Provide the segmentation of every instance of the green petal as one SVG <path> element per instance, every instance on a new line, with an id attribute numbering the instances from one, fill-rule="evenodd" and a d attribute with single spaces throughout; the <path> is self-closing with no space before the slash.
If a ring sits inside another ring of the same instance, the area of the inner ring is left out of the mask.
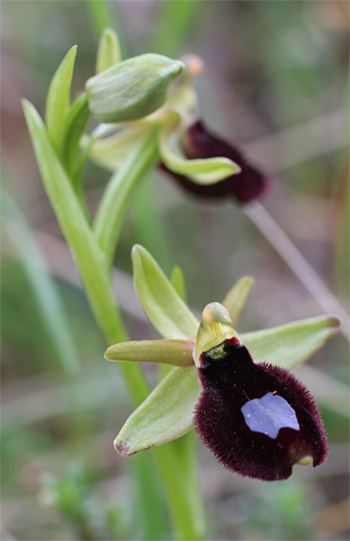
<path id="1" fill-rule="evenodd" d="M 140 138 L 150 129 L 150 124 L 145 122 L 139 122 L 135 124 L 124 128 L 111 136 L 101 139 L 97 139 L 93 144 L 90 151 L 89 156 L 95 163 L 108 170 L 113 171 L 120 168 L 126 158 L 135 148 L 139 144 Z M 94 136 L 90 137 L 85 137 L 83 141 L 83 146 L 87 147 L 91 140 Z"/>
<path id="2" fill-rule="evenodd" d="M 165 121 L 159 135 L 159 148 L 162 159 L 167 168 L 174 172 L 188 177 L 196 183 L 203 185 L 213 184 L 230 176 L 241 171 L 240 167 L 228 158 L 219 157 L 204 159 L 187 159 L 180 147 L 180 143 L 181 135 L 179 130 L 176 126 L 180 119 L 180 115 L 175 112 L 169 112 L 167 121 Z"/>
<path id="3" fill-rule="evenodd" d="M 70 101 L 70 90 L 76 54 L 77 50 L 77 46 L 73 46 L 68 52 L 57 70 L 51 82 L 47 97 L 45 118 L 49 137 L 56 150 L 61 154 L 64 142 L 65 132 L 65 123 Z"/>
<path id="4" fill-rule="evenodd" d="M 222 304 L 228 311 L 231 317 L 232 322 L 234 327 L 236 327 L 238 321 L 241 313 L 246 303 L 254 284 L 254 279 L 248 276 L 245 276 L 240 279 L 232 288 L 228 293 L 225 298 Z"/>
<path id="5" fill-rule="evenodd" d="M 168 90 L 175 78 L 180 74 L 184 67 L 184 63 L 156 54 L 144 54 L 121 62 L 116 65 L 89 79 L 85 86 L 91 112 L 100 121 L 109 123 L 130 121 L 139 119 L 152 113 L 162 106 L 166 98 Z"/>
<path id="6" fill-rule="evenodd" d="M 180 367 L 186 367 L 194 364 L 192 353 L 195 343 L 191 340 L 158 340 L 150 341 L 146 340 L 144 341 L 139 341 L 119 343 L 108 348 L 105 354 L 105 358 L 110 361 L 120 361 L 147 362 L 158 363 Z"/>
<path id="7" fill-rule="evenodd" d="M 101 36 L 99 44 L 97 53 L 96 66 L 96 74 L 100 73 L 106 70 L 119 63 L 121 59 L 120 47 L 118 38 L 116 32 L 110 28 L 105 28 Z"/>
<path id="8" fill-rule="evenodd" d="M 146 249 L 139 245 L 134 245 L 132 252 L 132 256 L 134 280 L 135 288 L 140 301 L 148 317 L 154 326 L 164 338 L 177 339 L 182 339 L 195 338 L 199 323 L 191 311 L 178 294 L 159 266 Z"/>
<path id="9" fill-rule="evenodd" d="M 187 433 L 192 427 L 193 410 L 197 402 L 200 389 L 197 373 L 194 367 L 187 368 L 175 368 L 164 378 L 147 398 L 132 414 L 126 422 L 114 442 L 115 449 L 123 456 L 129 456 L 143 450 L 169 442 Z"/>
<path id="10" fill-rule="evenodd" d="M 323 346 L 332 336 L 338 332 L 341 322 L 336 316 L 329 315 L 299 321 L 265 330 L 242 334 L 240 335 L 242 341 L 248 348 L 253 358 L 255 363 L 266 362 L 289 370 L 297 366 L 306 360 Z"/>

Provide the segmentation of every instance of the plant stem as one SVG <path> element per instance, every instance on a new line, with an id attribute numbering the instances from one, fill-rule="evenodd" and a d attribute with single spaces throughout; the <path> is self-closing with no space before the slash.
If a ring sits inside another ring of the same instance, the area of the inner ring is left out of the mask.
<path id="1" fill-rule="evenodd" d="M 203 539 L 204 533 L 204 524 L 200 510 L 194 508 L 186 490 L 186 483 L 184 477 L 184 473 L 177 458 L 173 445 L 174 441 L 169 443 L 152 449 L 163 483 L 165 487 L 169 505 L 172 512 L 174 525 L 175 529 L 176 539 L 183 541 L 195 541 Z"/>
<path id="2" fill-rule="evenodd" d="M 138 183 L 143 179 L 146 174 L 159 160 L 159 156 L 157 142 L 158 127 L 152 127 L 136 148 L 127 158 L 119 170 L 113 174 L 103 195 L 97 212 L 94 224 L 95 236 L 98 245 L 107 257 L 107 260 L 111 265 L 115 249 L 125 217 L 127 210 L 127 204 Z"/>

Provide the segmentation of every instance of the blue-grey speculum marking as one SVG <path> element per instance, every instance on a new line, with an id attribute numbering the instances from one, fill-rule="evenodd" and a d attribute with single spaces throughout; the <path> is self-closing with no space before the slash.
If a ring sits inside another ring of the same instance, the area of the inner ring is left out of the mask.
<path id="1" fill-rule="evenodd" d="M 254 432 L 262 433 L 268 436 L 272 439 L 276 438 L 281 428 L 290 428 L 295 430 L 299 430 L 300 426 L 297 419 L 295 411 L 284 398 L 276 394 L 269 392 L 261 398 L 253 399 L 244 404 L 241 409 L 247 426 Z"/>

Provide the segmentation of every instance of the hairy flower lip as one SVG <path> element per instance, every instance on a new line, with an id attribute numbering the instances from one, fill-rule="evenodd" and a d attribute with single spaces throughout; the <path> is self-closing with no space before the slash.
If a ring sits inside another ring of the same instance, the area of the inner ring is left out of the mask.
<path id="1" fill-rule="evenodd" d="M 197 370 L 202 387 L 202 391 L 195 410 L 194 425 L 202 441 L 225 467 L 241 475 L 268 481 L 286 479 L 291 475 L 293 464 L 303 463 L 306 456 L 312 456 L 313 466 L 321 464 L 327 457 L 328 445 L 319 410 L 311 394 L 301 382 L 287 370 L 264 363 L 255 364 L 245 346 L 228 340 L 223 343 L 223 354 L 221 358 L 211 357 L 211 351 L 202 353 L 202 365 Z M 264 398 L 268 393 L 277 394 L 284 399 L 295 412 L 300 430 L 281 424 L 276 437 L 250 429 L 246 421 L 241 408 L 251 400 Z"/>
<path id="2" fill-rule="evenodd" d="M 247 203 L 264 195 L 271 187 L 271 178 L 262 173 L 246 159 L 242 151 L 225 140 L 211 133 L 207 128 L 203 121 L 199 118 L 184 132 L 183 148 L 188 159 L 203 159 L 217 157 L 225 157 L 231 160 L 241 167 L 241 172 L 233 175 L 217 183 L 204 186 L 195 183 L 185 176 L 174 173 L 167 168 L 164 164 L 159 165 L 161 169 L 167 172 L 186 190 L 191 193 L 204 199 L 211 200 L 221 199 L 229 197 L 234 197 L 239 203 L 243 204 Z"/>

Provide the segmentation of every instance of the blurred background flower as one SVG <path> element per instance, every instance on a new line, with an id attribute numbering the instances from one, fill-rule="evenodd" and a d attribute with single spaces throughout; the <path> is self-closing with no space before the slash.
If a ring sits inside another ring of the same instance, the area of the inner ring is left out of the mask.
<path id="1" fill-rule="evenodd" d="M 349 201 L 347 146 L 348 138 L 346 85 L 349 44 L 349 23 L 345 2 L 206 1 L 184 0 L 173 2 L 160 0 L 85 2 L 15 0 L 2 5 L 2 115 L 3 183 L 11 198 L 3 202 L 2 285 L 3 420 L 3 539 L 124 539 L 168 537 L 168 524 L 161 501 L 158 514 L 149 525 L 141 487 L 147 490 L 150 473 L 134 458 L 123 459 L 116 454 L 110 442 L 132 408 L 115 366 L 103 360 L 105 343 L 92 318 L 71 258 L 42 187 L 19 100 L 27 96 L 43 114 L 49 81 L 70 46 L 79 44 L 72 92 L 75 96 L 94 73 L 98 38 L 105 24 L 117 29 L 124 57 L 151 51 L 177 58 L 186 53 L 195 53 L 205 60 L 205 71 L 195 80 L 202 118 L 213 132 L 237 143 L 255 165 L 274 178 L 274 187 L 263 201 L 265 213 L 219 201 L 208 205 L 192 198 L 156 171 L 150 174 L 137 193 L 117 250 L 115 276 L 117 294 L 132 339 L 157 337 L 143 315 L 132 289 L 130 251 L 135 241 L 145 245 L 169 274 L 174 264 L 179 264 L 185 272 L 190 305 L 199 306 L 218 298 L 243 274 L 253 275 L 257 283 L 241 320 L 241 329 L 262 328 L 321 314 L 322 288 L 313 297 L 305 286 L 305 268 L 296 257 L 293 272 L 260 231 L 268 232 L 270 214 L 329 288 L 328 300 L 347 306 L 349 262 L 348 213 Z M 206 500 L 210 539 L 348 539 L 348 346 L 344 335 L 338 334 L 309 364 L 296 371 L 319 401 L 330 443 L 330 456 L 324 467 L 303 469 L 289 480 L 270 485 L 229 474 L 202 447 L 200 456 L 202 489 Z M 89 205 L 93 213 L 108 175 L 91 162 L 87 168 L 85 180 Z M 45 503 L 37 494 L 45 489 L 44 472 L 57 476 Z M 71 477 L 70 460 L 79 458 L 84 475 Z M 99 500 L 102 510 L 91 517 L 92 502 Z M 155 383 L 156 375 L 153 367 L 146 367 L 150 382 Z M 77 504 L 65 506 L 64 494 Z M 140 480 L 138 489 L 133 480 L 138 474 Z"/>

